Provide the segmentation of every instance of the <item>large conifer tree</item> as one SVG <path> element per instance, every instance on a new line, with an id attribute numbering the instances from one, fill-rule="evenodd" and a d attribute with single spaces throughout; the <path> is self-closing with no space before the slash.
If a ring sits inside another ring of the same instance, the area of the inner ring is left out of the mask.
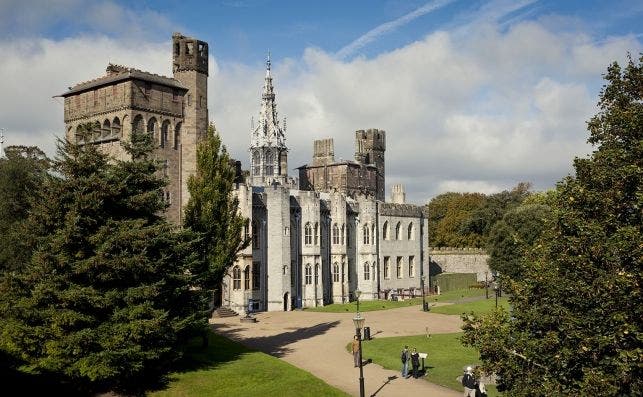
<path id="1" fill-rule="evenodd" d="M 536 254 L 520 280 L 512 284 L 512 317 L 501 311 L 482 317 L 466 317 L 464 341 L 479 348 L 486 370 L 497 373 L 508 390 L 506 394 L 517 396 L 638 396 L 643 388 L 643 301 L 641 294 L 643 251 L 643 56 L 636 62 L 631 60 L 624 69 L 614 62 L 605 76 L 607 82 L 600 95 L 600 112 L 588 122 L 589 141 L 596 149 L 589 158 L 578 158 L 574 161 L 575 173 L 558 184 L 554 211 L 554 226 L 536 246 Z"/>
<path id="2" fill-rule="evenodd" d="M 196 290 L 192 292 L 190 270 L 195 263 L 193 239 L 189 232 L 177 230 L 160 217 L 165 206 L 159 193 L 165 182 L 158 176 L 156 163 L 151 156 L 152 145 L 150 136 L 134 133 L 127 148 L 132 160 L 112 162 L 93 145 L 80 146 L 61 141 L 55 167 L 60 176 L 46 185 L 43 200 L 37 205 L 28 221 L 29 232 L 38 240 L 31 261 L 24 271 L 6 282 L 11 293 L 0 301 L 3 320 L 0 347 L 23 361 L 27 370 L 58 373 L 80 387 L 130 387 L 139 379 L 162 368 L 178 354 L 176 348 L 182 336 L 204 326 L 203 301 Z"/>

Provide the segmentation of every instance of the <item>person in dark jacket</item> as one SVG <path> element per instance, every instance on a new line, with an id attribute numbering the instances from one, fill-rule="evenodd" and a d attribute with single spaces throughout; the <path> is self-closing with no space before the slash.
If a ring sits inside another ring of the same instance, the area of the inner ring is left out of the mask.
<path id="1" fill-rule="evenodd" d="M 411 362 L 412 366 L 413 376 L 416 380 L 418 378 L 419 360 L 419 355 L 415 347 L 412 349 L 411 358 Z"/>
<path id="2" fill-rule="evenodd" d="M 473 370 L 470 365 L 466 370 L 462 379 L 462 384 L 464 387 L 464 392 L 463 397 L 476 397 L 476 392 L 477 386 L 475 378 L 473 374 Z"/>

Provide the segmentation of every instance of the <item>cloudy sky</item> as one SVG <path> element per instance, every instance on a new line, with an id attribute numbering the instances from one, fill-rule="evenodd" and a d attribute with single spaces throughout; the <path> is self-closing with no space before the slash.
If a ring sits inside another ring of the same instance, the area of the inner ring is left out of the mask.
<path id="1" fill-rule="evenodd" d="M 127 65 L 159 74 L 171 75 L 171 35 L 175 30 L 209 42 L 211 51 L 209 89 L 210 119 L 214 121 L 232 155 L 247 166 L 251 116 L 257 118 L 267 52 L 271 51 L 279 114 L 287 119 L 287 140 L 291 170 L 311 160 L 313 139 L 334 138 L 336 158 L 351 159 L 354 152 L 354 130 L 376 128 L 387 131 L 387 192 L 393 183 L 404 183 L 409 201 L 420 203 L 446 191 L 496 192 L 529 180 L 537 190 L 548 189 L 571 171 L 572 158 L 591 152 L 584 123 L 596 112 L 596 104 L 606 66 L 613 61 L 626 62 L 628 51 L 636 58 L 643 49 L 643 1 L 613 1 L 531 0 L 513 1 L 433 0 L 294 1 L 230 0 L 222 1 L 2 0 L 0 4 L 0 128 L 4 128 L 6 144 L 38 145 L 53 156 L 56 137 L 63 131 L 63 99 L 53 97 L 74 84 L 103 75 L 108 62 Z"/>

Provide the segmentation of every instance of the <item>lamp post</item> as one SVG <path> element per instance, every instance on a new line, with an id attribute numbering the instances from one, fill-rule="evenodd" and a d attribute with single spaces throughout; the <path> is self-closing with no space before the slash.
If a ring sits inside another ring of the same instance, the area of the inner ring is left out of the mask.
<path id="1" fill-rule="evenodd" d="M 359 379 L 360 385 L 360 397 L 365 397 L 364 387 L 363 368 L 362 357 L 361 328 L 363 327 L 365 320 L 358 312 L 356 317 L 353 320 L 356 330 L 356 334 L 358 339 L 359 347 L 359 363 L 360 375 Z"/>
<path id="2" fill-rule="evenodd" d="M 497 309 L 498 305 L 498 302 L 499 288 L 497 283 L 494 283 L 494 287 L 493 287 L 495 294 L 495 306 Z"/>
<path id="3" fill-rule="evenodd" d="M 427 311 L 427 305 L 425 301 L 425 285 L 426 275 L 423 274 L 421 277 L 422 296 L 422 300 L 423 304 L 422 305 L 422 309 L 423 311 Z"/>

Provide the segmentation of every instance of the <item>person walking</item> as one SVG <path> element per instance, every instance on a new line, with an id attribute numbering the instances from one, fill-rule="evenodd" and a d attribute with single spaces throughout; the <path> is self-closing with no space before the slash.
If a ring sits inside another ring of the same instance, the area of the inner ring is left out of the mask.
<path id="1" fill-rule="evenodd" d="M 418 378 L 419 360 L 419 355 L 416 349 L 417 348 L 413 348 L 410 358 L 411 358 L 412 369 L 413 373 L 413 377 L 416 379 Z"/>
<path id="2" fill-rule="evenodd" d="M 354 361 L 354 367 L 358 367 L 360 363 L 359 360 L 360 360 L 359 355 L 359 342 L 358 337 L 356 334 L 352 342 L 352 350 Z"/>
<path id="3" fill-rule="evenodd" d="M 473 370 L 471 366 L 468 366 L 463 376 L 462 380 L 462 384 L 464 387 L 464 392 L 463 397 L 476 397 L 476 391 L 477 387 L 475 378 L 473 374 Z"/>
<path id="4" fill-rule="evenodd" d="M 404 379 L 408 377 L 408 361 L 410 357 L 409 356 L 408 346 L 405 346 L 401 353 L 401 358 L 402 366 L 401 375 Z"/>

